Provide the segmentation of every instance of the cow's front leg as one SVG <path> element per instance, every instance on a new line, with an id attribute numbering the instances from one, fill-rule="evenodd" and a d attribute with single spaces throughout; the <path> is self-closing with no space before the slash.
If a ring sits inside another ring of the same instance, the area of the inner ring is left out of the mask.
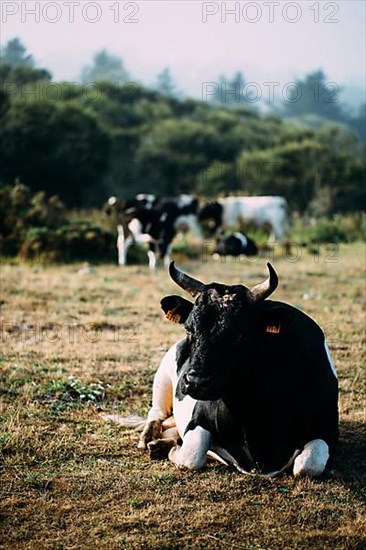
<path id="1" fill-rule="evenodd" d="M 143 450 L 150 449 L 149 445 L 152 441 L 156 444 L 157 441 L 166 440 L 174 440 L 174 443 L 169 446 L 171 447 L 177 444 L 179 437 L 178 431 L 175 424 L 175 420 L 173 416 L 171 416 L 164 420 L 159 419 L 158 417 L 154 418 L 156 412 L 151 409 L 149 415 L 153 412 L 151 419 L 148 418 L 141 434 L 138 444 L 138 448 Z"/>
<path id="2" fill-rule="evenodd" d="M 156 255 L 154 250 L 150 249 L 147 253 L 148 257 L 149 269 L 153 271 L 156 267 Z"/>
<path id="3" fill-rule="evenodd" d="M 152 460 L 160 460 L 168 458 L 169 453 L 171 449 L 177 445 L 180 438 L 178 431 L 176 427 L 173 427 L 163 431 L 162 438 L 150 441 L 147 445 Z M 163 429 L 164 427 L 164 421 L 163 424 Z"/>
<path id="4" fill-rule="evenodd" d="M 137 447 L 145 450 L 150 442 L 161 439 L 163 435 L 163 431 L 175 427 L 175 421 L 171 416 L 173 401 L 173 389 L 171 375 L 171 370 L 175 368 L 175 360 L 176 346 L 173 346 L 165 355 L 154 377 L 152 397 L 152 406 L 148 414 L 146 424 L 142 433 Z"/>
<path id="5" fill-rule="evenodd" d="M 168 269 L 171 262 L 171 249 L 172 249 L 171 245 L 168 245 L 165 256 L 164 257 L 164 267 Z"/>
<path id="6" fill-rule="evenodd" d="M 157 419 L 155 420 L 148 420 L 141 434 L 137 447 L 140 449 L 145 450 L 149 442 L 162 438 L 163 431 L 162 424 L 161 420 Z"/>
<path id="7" fill-rule="evenodd" d="M 122 225 L 118 225 L 117 229 L 118 231 L 117 245 L 118 255 L 118 265 L 126 265 L 127 261 L 127 256 L 128 250 L 132 244 L 134 240 L 131 235 L 125 238 L 125 230 Z"/>
<path id="8" fill-rule="evenodd" d="M 184 436 L 182 445 L 173 447 L 169 453 L 169 459 L 178 466 L 182 467 L 186 467 L 190 469 L 201 469 L 206 465 L 207 459 L 207 452 L 209 449 L 211 441 L 211 434 L 206 430 L 199 426 L 189 431 Z"/>
<path id="9" fill-rule="evenodd" d="M 321 439 L 316 439 L 309 442 L 305 445 L 303 450 L 294 461 L 293 472 L 295 476 L 319 477 L 324 471 L 329 458 L 329 448 L 326 442 Z"/>

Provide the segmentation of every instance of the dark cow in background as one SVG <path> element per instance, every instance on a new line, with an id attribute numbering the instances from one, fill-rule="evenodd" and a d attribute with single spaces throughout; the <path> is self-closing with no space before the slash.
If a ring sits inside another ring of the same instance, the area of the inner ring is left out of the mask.
<path id="1" fill-rule="evenodd" d="M 184 193 L 175 198 L 158 198 L 154 195 L 141 193 L 131 200 L 126 200 L 110 197 L 104 210 L 109 215 L 115 214 L 118 234 L 117 243 L 119 265 L 125 265 L 127 257 L 128 250 L 133 243 L 147 243 L 149 247 L 148 253 L 150 269 L 154 269 L 156 265 L 156 254 L 167 264 L 170 260 L 169 255 L 172 242 L 179 228 L 191 229 L 196 237 L 200 237 L 201 233 L 197 218 L 198 200 L 192 196 Z"/>
<path id="2" fill-rule="evenodd" d="M 295 475 L 320 476 L 334 453 L 338 438 L 338 384 L 336 374 L 323 333 L 315 321 L 297 309 L 285 303 L 267 300 L 277 287 L 278 279 L 273 267 L 268 263 L 269 278 L 250 289 L 242 285 L 205 284 L 178 270 L 172 261 L 170 272 L 172 279 L 195 299 L 194 303 L 179 296 L 168 296 L 162 299 L 161 305 L 169 321 L 185 324 L 186 336 L 169 350 L 163 359 L 154 379 L 153 402 L 139 446 L 152 448 L 166 444 L 166 440 L 158 440 L 164 422 L 173 413 L 182 444 L 177 445 L 177 437 L 170 442 L 169 459 L 177 465 L 195 469 L 203 468 L 210 453 L 243 473 L 254 471 L 273 477 L 290 470 Z"/>
<path id="3" fill-rule="evenodd" d="M 234 234 L 226 236 L 222 235 L 216 241 L 216 248 L 215 252 L 221 256 L 233 256 L 235 257 L 243 255 L 248 256 L 254 256 L 258 254 L 258 248 L 254 240 L 243 234 L 238 232 L 234 233 Z"/>
<path id="4" fill-rule="evenodd" d="M 209 220 L 213 233 L 220 229 L 227 230 L 236 226 L 243 221 L 247 221 L 252 222 L 258 226 L 268 225 L 271 229 L 271 234 L 270 239 L 277 239 L 283 242 L 288 224 L 287 215 L 287 202 L 285 198 L 277 196 L 239 197 L 232 196 L 232 197 L 221 198 L 216 201 L 208 203 L 201 208 L 199 212 L 199 221 Z"/>

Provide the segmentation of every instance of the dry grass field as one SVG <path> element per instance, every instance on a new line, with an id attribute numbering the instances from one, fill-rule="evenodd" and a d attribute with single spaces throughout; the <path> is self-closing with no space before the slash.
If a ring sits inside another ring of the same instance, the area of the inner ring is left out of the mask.
<path id="1" fill-rule="evenodd" d="M 290 476 L 272 480 L 256 476 L 243 476 L 220 465 L 211 464 L 202 472 L 181 471 L 167 461 L 154 462 L 136 449 L 137 434 L 102 420 L 102 413 L 146 414 L 150 403 L 152 379 L 165 350 L 182 335 L 184 329 L 165 320 L 158 302 L 165 294 L 182 292 L 170 280 L 164 268 L 151 275 L 145 266 L 120 268 L 112 265 L 98 265 L 90 274 L 78 274 L 81 265 L 3 264 L 1 268 L 1 292 L 0 419 L 1 423 L 0 486 L 0 547 L 8 549 L 213 549 L 366 549 L 366 515 L 365 502 L 366 468 L 366 398 L 364 365 L 365 293 L 365 247 L 361 244 L 343 245 L 337 250 L 323 246 L 310 252 L 304 249 L 287 259 L 278 250 L 273 261 L 281 279 L 273 299 L 286 301 L 304 310 L 318 321 L 325 330 L 339 375 L 341 438 L 336 459 L 326 477 L 319 480 L 294 479 Z M 266 277 L 265 257 L 254 261 L 191 261 L 177 258 L 177 265 L 206 282 L 214 280 L 230 283 L 256 284 Z"/>

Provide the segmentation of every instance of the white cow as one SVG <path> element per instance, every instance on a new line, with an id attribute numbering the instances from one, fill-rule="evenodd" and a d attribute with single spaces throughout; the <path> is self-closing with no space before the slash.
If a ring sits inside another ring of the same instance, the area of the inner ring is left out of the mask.
<path id="1" fill-rule="evenodd" d="M 221 198 L 214 202 L 209 203 L 204 206 L 199 213 L 199 221 L 212 220 L 214 230 L 221 228 L 226 230 L 234 227 L 242 221 L 247 221 L 252 222 L 259 226 L 267 224 L 271 227 L 271 239 L 277 239 L 283 242 L 288 224 L 287 211 L 287 202 L 285 198 L 277 196 L 240 197 L 233 196 L 231 197 Z"/>

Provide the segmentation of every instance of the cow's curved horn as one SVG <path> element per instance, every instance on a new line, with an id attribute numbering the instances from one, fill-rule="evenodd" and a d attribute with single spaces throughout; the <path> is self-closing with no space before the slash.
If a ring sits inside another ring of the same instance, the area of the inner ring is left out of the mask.
<path id="1" fill-rule="evenodd" d="M 255 301 L 261 301 L 265 299 L 272 294 L 277 287 L 278 283 L 278 278 L 277 274 L 272 265 L 268 261 L 267 265 L 269 273 L 269 276 L 266 281 L 257 285 L 250 289 L 251 292 Z"/>
<path id="2" fill-rule="evenodd" d="M 196 297 L 200 292 L 202 292 L 205 286 L 203 283 L 189 276 L 175 267 L 175 262 L 171 261 L 169 268 L 169 273 L 174 282 L 183 289 L 190 293 L 192 297 Z"/>

